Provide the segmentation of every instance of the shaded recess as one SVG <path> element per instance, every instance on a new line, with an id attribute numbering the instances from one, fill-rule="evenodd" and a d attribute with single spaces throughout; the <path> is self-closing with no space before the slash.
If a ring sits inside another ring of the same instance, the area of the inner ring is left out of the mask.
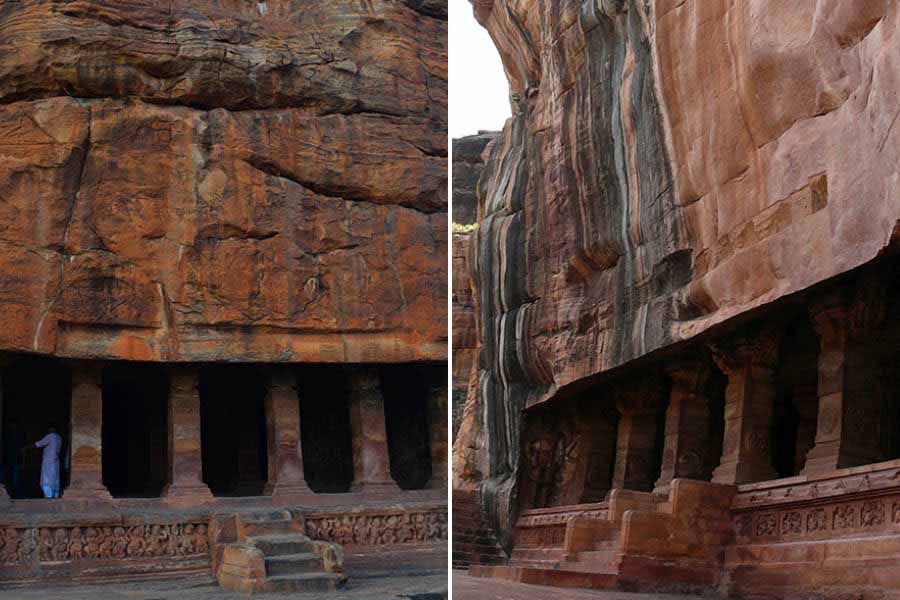
<path id="1" fill-rule="evenodd" d="M 313 491 L 319 493 L 341 493 L 349 491 L 353 480 L 353 461 L 347 371 L 342 365 L 303 365 L 296 369 L 300 412 L 302 452 L 306 482 Z"/>
<path id="2" fill-rule="evenodd" d="M 446 381 L 446 367 L 442 365 L 424 364 L 385 365 L 381 370 L 381 379 L 392 477 L 403 490 L 421 489 L 427 486 L 431 478 L 430 432 L 428 411 L 429 399 L 434 387 Z"/>
<path id="3" fill-rule="evenodd" d="M 265 400 L 267 389 L 263 373 L 253 367 L 241 365 L 206 366 L 200 373 L 201 422 L 203 479 L 215 496 L 261 496 L 267 478 L 268 462 L 266 433 Z"/>
<path id="4" fill-rule="evenodd" d="M 165 370 L 162 365 L 115 363 L 104 368 L 102 382 L 103 407 L 102 434 L 102 463 L 104 484 L 114 497 L 159 497 L 165 484 L 168 459 L 167 403 L 169 384 Z"/>
<path id="5" fill-rule="evenodd" d="M 62 437 L 60 483 L 62 492 L 68 484 L 68 453 L 71 441 L 68 435 L 70 410 L 71 374 L 68 368 L 58 360 L 47 358 L 26 356 L 17 358 L 1 371 L 0 406 L 2 410 L 2 461 L 0 465 L 0 474 L 10 496 L 18 499 L 41 498 L 40 477 L 42 450 L 33 447 L 34 443 L 45 435 L 52 425 Z M 18 464 L 18 473 L 14 474 L 14 468 Z"/>

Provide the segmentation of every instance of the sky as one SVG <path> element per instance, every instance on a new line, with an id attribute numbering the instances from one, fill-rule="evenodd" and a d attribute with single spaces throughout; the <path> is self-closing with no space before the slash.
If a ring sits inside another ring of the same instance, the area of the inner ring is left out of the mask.
<path id="1" fill-rule="evenodd" d="M 450 137 L 455 138 L 474 134 L 481 130 L 500 130 L 510 114 L 508 95 L 508 85 L 499 55 L 486 30 L 478 24 L 473 15 L 472 7 L 469 0 L 449 0 L 450 88 L 449 96 L 450 108 Z"/>

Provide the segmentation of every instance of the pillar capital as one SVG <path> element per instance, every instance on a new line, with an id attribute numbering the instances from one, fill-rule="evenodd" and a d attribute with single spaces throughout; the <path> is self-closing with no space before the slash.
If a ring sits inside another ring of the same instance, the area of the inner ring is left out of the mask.
<path id="1" fill-rule="evenodd" d="M 710 343 L 709 347 L 713 360 L 723 373 L 730 376 L 734 372 L 749 367 L 758 367 L 768 369 L 773 369 L 777 366 L 782 332 L 774 326 L 765 326 L 749 332 L 739 334 L 723 340 Z"/>
<path id="2" fill-rule="evenodd" d="M 663 389 L 662 380 L 658 373 L 653 373 L 635 381 L 629 381 L 615 387 L 613 393 L 617 409 L 620 414 L 628 416 L 642 416 L 655 415 L 659 410 L 663 401 Z"/>
<path id="3" fill-rule="evenodd" d="M 664 370 L 671 382 L 672 386 L 682 390 L 694 392 L 700 392 L 707 383 L 711 373 L 711 367 L 710 360 L 699 356 L 691 356 L 682 358 L 665 363 Z"/>

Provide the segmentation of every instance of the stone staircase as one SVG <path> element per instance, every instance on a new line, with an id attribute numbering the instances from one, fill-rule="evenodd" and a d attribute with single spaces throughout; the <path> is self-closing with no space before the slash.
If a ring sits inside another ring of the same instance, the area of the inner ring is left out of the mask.
<path id="1" fill-rule="evenodd" d="M 735 488 L 687 480 L 676 480 L 668 497 L 624 490 L 613 490 L 606 517 L 574 516 L 565 523 L 565 542 L 555 547 L 515 547 L 507 565 L 472 565 L 469 575 L 501 578 L 528 584 L 560 587 L 654 591 L 659 589 L 690 592 L 705 592 L 719 585 L 722 572 L 721 558 L 723 547 L 730 537 L 730 503 Z"/>
<path id="2" fill-rule="evenodd" d="M 347 581 L 343 571 L 343 551 L 339 545 L 328 542 L 313 541 L 304 534 L 302 521 L 295 520 L 288 510 L 237 516 L 238 541 L 225 546 L 222 563 L 217 574 L 219 584 L 226 589 L 245 593 L 266 592 L 293 592 L 334 591 Z"/>
<path id="3" fill-rule="evenodd" d="M 480 504 L 477 492 L 472 491 L 452 490 L 453 532 L 452 566 L 456 569 L 464 569 L 476 565 L 499 565 L 506 562 L 506 555 L 497 542 L 493 534 L 484 522 L 480 510 Z"/>

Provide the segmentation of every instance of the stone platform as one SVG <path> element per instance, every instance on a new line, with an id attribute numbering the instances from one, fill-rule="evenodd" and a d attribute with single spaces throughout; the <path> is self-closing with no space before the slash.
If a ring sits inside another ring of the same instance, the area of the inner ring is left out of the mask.
<path id="1" fill-rule="evenodd" d="M 545 587 L 503 580 L 471 577 L 464 571 L 454 571 L 452 585 L 454 600 L 544 600 L 550 597 L 567 600 L 685 600 L 697 598 L 692 596 L 665 594 L 651 594 L 575 589 L 549 589 Z"/>
<path id="2" fill-rule="evenodd" d="M 161 500 L 115 500 L 87 512 L 70 501 L 12 501 L 11 509 L 0 516 L 0 575 L 4 588 L 54 584 L 92 584 L 98 582 L 171 579 L 184 577 L 212 579 L 220 566 L 225 545 L 238 541 L 241 516 L 279 509 L 291 515 L 298 531 L 315 540 L 340 544 L 345 553 L 345 571 L 350 579 L 403 575 L 407 576 L 444 573 L 447 566 L 447 523 L 446 500 L 434 491 L 400 493 L 391 500 L 375 500 L 363 494 L 320 495 L 314 504 L 278 504 L 270 498 L 217 499 L 198 507 L 174 509 Z"/>
<path id="3" fill-rule="evenodd" d="M 247 596 L 241 593 L 223 591 L 211 578 L 191 578 L 160 582 L 126 583 L 91 586 L 43 587 L 0 591 L 0 600 L 43 600 L 47 598 L 63 600 L 245 600 Z M 421 598 L 425 600 L 436 600 L 446 597 L 447 586 L 446 573 L 423 576 L 398 575 L 388 578 L 368 578 L 349 581 L 343 589 L 329 594 L 328 600 L 395 600 L 401 598 Z M 264 597 L 272 600 L 284 598 L 306 598 L 313 599 L 321 597 L 318 593 L 293 593 L 289 594 L 268 594 Z"/>

